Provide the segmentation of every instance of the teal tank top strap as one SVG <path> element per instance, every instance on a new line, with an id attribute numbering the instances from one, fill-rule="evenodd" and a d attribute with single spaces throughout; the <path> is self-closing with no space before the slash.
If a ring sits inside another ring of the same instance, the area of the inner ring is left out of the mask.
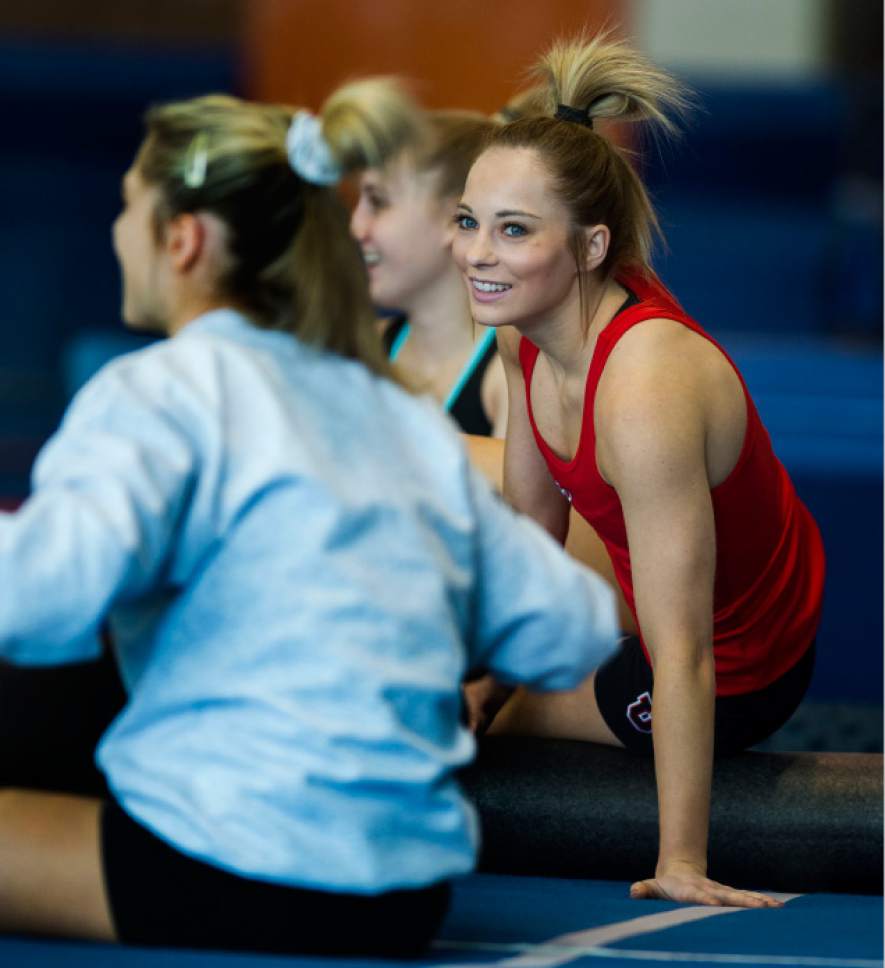
<path id="1" fill-rule="evenodd" d="M 405 321 L 398 331 L 389 351 L 388 358 L 390 362 L 394 362 L 396 358 L 401 350 L 409 335 L 410 327 L 408 321 Z"/>
<path id="2" fill-rule="evenodd" d="M 456 402 L 460 394 L 489 348 L 496 338 L 496 332 L 494 327 L 490 327 L 479 342 L 477 343 L 471 356 L 449 393 L 444 404 L 444 409 L 448 412 Z"/>

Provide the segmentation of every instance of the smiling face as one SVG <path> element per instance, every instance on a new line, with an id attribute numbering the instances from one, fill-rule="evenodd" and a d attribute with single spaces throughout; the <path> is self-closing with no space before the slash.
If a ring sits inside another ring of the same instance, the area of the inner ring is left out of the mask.
<path id="1" fill-rule="evenodd" d="M 569 244 L 573 229 L 568 211 L 554 192 L 550 176 L 536 152 L 530 148 L 493 147 L 483 153 L 472 167 L 458 211 L 453 255 L 467 285 L 474 317 L 480 324 L 493 326 L 509 324 L 524 329 L 577 306 L 580 320 L 578 276 L 575 258 Z"/>
<path id="2" fill-rule="evenodd" d="M 162 280 L 162 252 L 154 232 L 154 214 L 160 198 L 159 190 L 143 180 L 135 164 L 124 176 L 122 186 L 123 206 L 113 226 L 113 245 L 120 266 L 122 278 L 122 316 L 127 325 L 134 329 L 165 329 L 168 315 L 165 304 Z"/>
<path id="3" fill-rule="evenodd" d="M 433 173 L 417 171 L 407 157 L 401 157 L 382 170 L 370 169 L 361 177 L 359 198 L 351 218 L 351 231 L 361 247 L 368 271 L 372 299 L 376 305 L 408 312 L 451 268 L 451 219 L 454 209 L 453 201 L 439 199 L 435 191 L 436 181 Z"/>

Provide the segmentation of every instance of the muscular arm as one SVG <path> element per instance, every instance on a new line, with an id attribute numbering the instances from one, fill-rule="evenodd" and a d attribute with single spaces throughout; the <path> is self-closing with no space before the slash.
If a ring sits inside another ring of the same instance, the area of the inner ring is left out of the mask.
<path id="1" fill-rule="evenodd" d="M 533 518 L 563 544 L 568 533 L 569 505 L 556 488 L 534 441 L 526 408 L 523 377 L 518 358 L 519 333 L 507 326 L 497 330 L 499 355 L 506 378 L 507 401 L 503 469 L 498 478 L 494 442 L 468 437 L 471 458 L 493 484 L 502 491 L 507 502 L 517 510 Z M 498 682 L 491 675 L 485 675 L 463 687 L 469 726 L 475 732 L 484 734 L 514 690 Z"/>
<path id="2" fill-rule="evenodd" d="M 634 886 L 634 896 L 667 896 L 696 903 L 762 905 L 767 899 L 719 885 L 706 878 L 708 835 L 713 756 L 715 681 L 712 642 L 713 591 L 716 554 L 714 517 L 706 463 L 707 434 L 703 393 L 695 384 L 690 360 L 634 359 L 619 365 L 613 356 L 600 387 L 596 408 L 597 454 L 601 472 L 618 492 L 625 516 L 637 613 L 654 669 L 653 736 L 659 803 L 660 845 L 655 879 Z"/>

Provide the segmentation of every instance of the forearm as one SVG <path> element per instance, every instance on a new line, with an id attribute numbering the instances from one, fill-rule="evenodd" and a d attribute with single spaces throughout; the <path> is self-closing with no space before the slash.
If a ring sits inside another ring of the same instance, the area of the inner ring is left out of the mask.
<path id="1" fill-rule="evenodd" d="M 42 665 L 81 661 L 98 655 L 97 629 L 119 576 L 125 568 L 125 558 L 117 545 L 104 539 L 103 507 L 85 505 L 62 492 L 56 495 L 36 495 L 14 514 L 0 517 L 0 586 L 5 590 L 0 605 L 0 658 L 16 663 Z"/>
<path id="2" fill-rule="evenodd" d="M 503 498 L 514 510 L 531 518 L 542 527 L 560 544 L 564 546 L 569 532 L 569 505 L 556 491 L 552 481 L 544 483 L 544 487 L 526 487 L 516 474 L 508 473 L 508 467 L 505 459 L 502 487 Z"/>
<path id="3" fill-rule="evenodd" d="M 715 680 L 712 650 L 708 648 L 694 660 L 690 659 L 656 663 L 653 704 L 653 736 L 659 804 L 660 837 L 658 867 L 659 872 L 674 864 L 688 864 L 706 871 L 713 755 Z"/>

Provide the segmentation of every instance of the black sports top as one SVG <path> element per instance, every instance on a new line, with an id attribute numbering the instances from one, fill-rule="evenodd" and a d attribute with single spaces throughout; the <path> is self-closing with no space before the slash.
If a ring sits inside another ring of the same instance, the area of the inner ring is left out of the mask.
<path id="1" fill-rule="evenodd" d="M 489 365 L 497 352 L 497 347 L 494 328 L 489 328 L 482 338 L 450 391 L 443 408 L 456 420 L 463 432 L 481 436 L 491 436 L 493 428 L 482 406 L 481 393 L 482 380 Z M 386 328 L 382 338 L 391 363 L 395 359 L 409 335 L 409 325 L 405 316 L 394 317 Z"/>

